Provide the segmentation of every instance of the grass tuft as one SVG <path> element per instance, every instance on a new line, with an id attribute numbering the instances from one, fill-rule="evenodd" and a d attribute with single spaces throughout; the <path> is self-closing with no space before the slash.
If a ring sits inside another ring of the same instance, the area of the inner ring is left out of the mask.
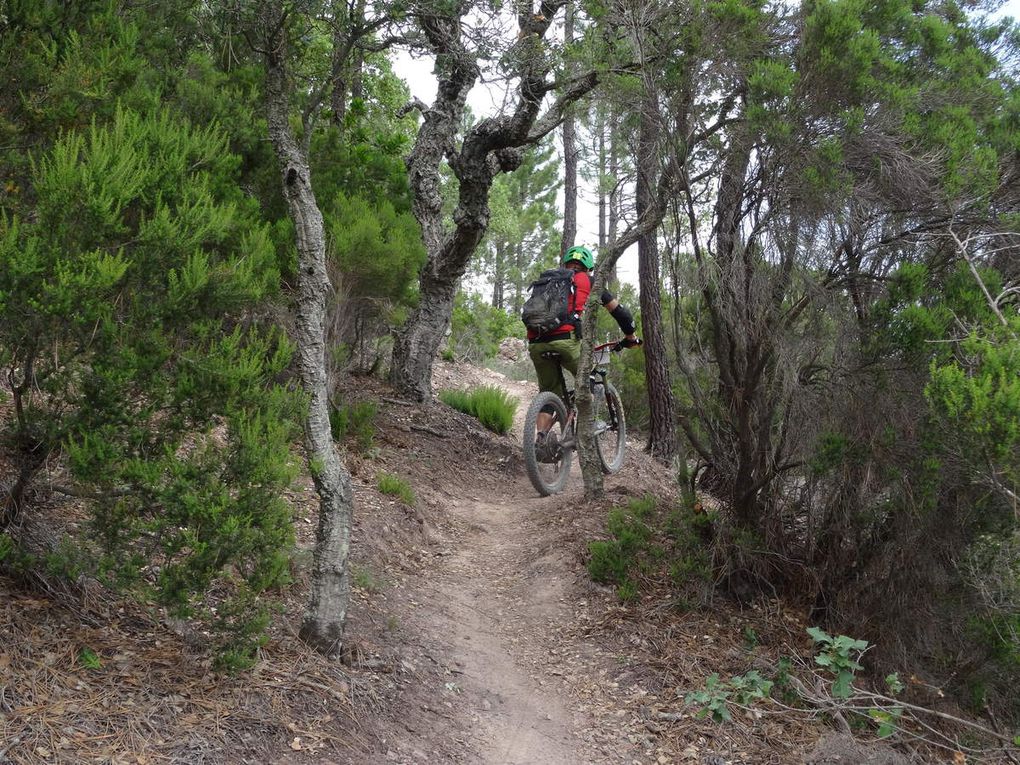
<path id="1" fill-rule="evenodd" d="M 395 497 L 408 506 L 414 506 L 416 497 L 413 490 L 406 481 L 393 474 L 383 472 L 378 475 L 377 481 L 378 489 L 381 493 Z"/>
<path id="2" fill-rule="evenodd" d="M 440 391 L 439 396 L 442 401 L 453 408 L 475 417 L 488 429 L 499 434 L 505 434 L 511 429 L 518 402 L 505 391 L 495 386 L 481 386 L 470 390 L 452 389 Z"/>

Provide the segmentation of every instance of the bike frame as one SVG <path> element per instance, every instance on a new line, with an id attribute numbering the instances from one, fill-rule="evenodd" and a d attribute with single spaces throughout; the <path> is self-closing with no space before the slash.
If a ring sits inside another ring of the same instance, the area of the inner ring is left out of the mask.
<path id="1" fill-rule="evenodd" d="M 593 393 L 599 377 L 603 386 L 607 385 L 608 366 L 604 363 L 598 363 L 596 360 L 603 350 L 615 348 L 618 344 L 618 340 L 595 346 L 592 350 L 592 366 L 588 376 L 589 382 L 589 388 Z M 577 409 L 575 404 L 576 386 L 575 378 L 575 390 L 567 387 L 562 365 L 558 365 L 558 369 L 561 386 L 565 393 L 564 402 L 568 413 L 564 428 L 572 433 L 576 418 Z M 573 440 L 568 444 L 563 444 L 567 448 L 573 448 Z"/>
<path id="2" fill-rule="evenodd" d="M 532 401 L 525 416 L 523 449 L 526 472 L 533 485 L 542 496 L 548 496 L 563 490 L 568 476 L 573 453 L 576 447 L 576 389 L 582 375 L 575 375 L 574 389 L 567 388 L 562 363 L 558 363 L 558 373 L 563 392 L 563 396 L 551 391 L 540 391 Z M 625 445 L 625 420 L 618 394 L 607 379 L 609 350 L 622 350 L 623 342 L 611 342 L 595 346 L 588 368 L 588 384 L 593 394 L 593 421 L 599 458 L 604 472 L 613 473 L 621 469 Z M 558 412 L 546 428 L 547 434 L 552 427 L 558 428 L 559 436 L 551 442 L 555 452 L 538 453 L 536 435 L 539 430 L 539 418 L 553 411 Z M 602 436 L 609 431 L 616 432 L 611 448 L 602 442 Z M 562 362 L 562 354 L 552 351 L 541 354 L 547 359 Z M 603 409 L 602 397 L 607 405 Z"/>

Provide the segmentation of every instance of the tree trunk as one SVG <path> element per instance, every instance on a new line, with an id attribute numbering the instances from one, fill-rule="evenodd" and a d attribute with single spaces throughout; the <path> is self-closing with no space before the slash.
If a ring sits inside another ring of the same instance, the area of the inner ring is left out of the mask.
<path id="1" fill-rule="evenodd" d="M 565 116 L 562 128 L 562 136 L 564 159 L 564 210 L 560 253 L 561 259 L 568 249 L 575 244 L 577 229 L 577 176 L 578 170 L 575 123 L 572 111 Z M 573 40 L 574 4 L 568 0 L 565 8 L 564 35 L 565 46 L 569 47 Z"/>
<path id="2" fill-rule="evenodd" d="M 431 400 L 431 379 L 435 354 L 445 336 L 452 314 L 458 278 L 444 280 L 432 279 L 423 274 L 420 284 L 419 304 L 405 326 L 395 331 L 394 336 L 393 366 L 391 370 L 391 382 L 398 390 L 418 401 L 423 402 Z"/>
<path id="3" fill-rule="evenodd" d="M 597 110 L 597 125 L 598 137 L 597 141 L 598 165 L 598 247 L 600 253 L 604 252 L 608 246 L 607 217 L 607 200 L 606 187 L 607 175 L 606 130 L 607 124 L 605 108 L 600 104 Z M 613 289 L 611 281 L 609 289 Z"/>
<path id="4" fill-rule="evenodd" d="M 330 94 L 331 122 L 338 127 L 342 126 L 346 117 L 349 74 L 346 69 L 346 56 L 345 45 L 347 41 L 346 36 L 343 32 L 344 26 L 340 20 L 336 20 L 333 35 L 333 80 Z"/>
<path id="5" fill-rule="evenodd" d="M 502 309 L 504 306 L 505 296 L 505 288 L 507 265 L 507 259 L 506 246 L 505 242 L 501 241 L 495 244 L 494 248 L 493 282 L 492 307 Z"/>
<path id="6" fill-rule="evenodd" d="M 579 461 L 581 465 L 586 499 L 596 499 L 604 493 L 603 473 L 596 451 L 592 417 L 591 395 L 586 384 L 594 342 L 596 321 L 595 314 L 600 304 L 600 296 L 607 283 L 608 274 L 612 273 L 621 254 L 641 238 L 656 230 L 661 223 L 667 209 L 665 201 L 673 191 L 679 171 L 675 155 L 663 168 L 651 197 L 654 201 L 635 222 L 609 248 L 597 264 L 592 276 L 592 289 L 582 317 L 583 332 L 578 370 L 579 376 L 577 388 L 577 434 Z"/>
<path id="7" fill-rule="evenodd" d="M 676 405 L 672 390 L 662 317 L 660 272 L 657 231 L 653 229 L 638 240 L 641 319 L 646 361 L 646 383 L 650 414 L 650 427 L 646 451 L 667 464 L 676 456 L 678 448 L 676 425 Z M 640 218 L 653 204 L 654 178 L 658 164 L 658 144 L 657 105 L 652 97 L 648 97 L 642 114 L 639 132 L 636 187 L 636 212 Z"/>
<path id="8" fill-rule="evenodd" d="M 516 280 L 514 286 L 514 294 L 513 313 L 518 316 L 523 309 L 524 297 L 524 291 L 527 285 L 527 262 L 526 253 L 522 242 L 517 242 L 514 247 Z"/>
<path id="9" fill-rule="evenodd" d="M 331 655 L 339 653 L 350 599 L 349 559 L 353 503 L 351 479 L 335 448 L 330 429 L 328 403 L 329 386 L 325 338 L 327 297 L 331 288 L 326 270 L 325 237 L 322 216 L 313 193 L 307 160 L 289 125 L 290 92 L 286 69 L 286 41 L 279 20 L 281 12 L 277 2 L 264 5 L 266 30 L 276 30 L 266 44 L 266 88 L 268 131 L 281 171 L 282 189 L 295 230 L 298 255 L 298 296 L 295 332 L 300 378 L 309 401 L 305 432 L 307 458 L 320 501 L 319 518 L 309 601 L 300 631 L 300 637 L 321 652 Z"/>
<path id="10" fill-rule="evenodd" d="M 400 392 L 422 402 L 431 399 L 431 376 L 436 353 L 450 319 L 456 287 L 489 224 L 488 196 L 496 174 L 514 170 L 521 165 L 524 146 L 533 145 L 558 126 L 565 108 L 592 89 L 598 81 L 594 73 L 575 79 L 539 122 L 539 109 L 552 84 L 547 81 L 552 61 L 537 54 L 555 13 L 564 3 L 553 0 L 543 6 L 544 13 L 534 14 L 521 5 L 518 17 L 521 45 L 533 49 L 534 55 L 521 55 L 518 82 L 517 103 L 513 113 L 482 120 L 469 128 L 458 150 L 456 136 L 461 128 L 466 98 L 480 74 L 472 51 L 462 41 L 461 15 L 468 10 L 466 3 L 449 15 L 437 14 L 422 18 L 423 30 L 436 57 L 439 82 L 435 103 L 429 108 L 417 103 L 425 118 L 407 161 L 414 213 L 420 225 L 428 259 L 421 272 L 419 306 L 395 336 L 391 381 Z M 444 218 L 440 166 L 445 157 L 459 182 L 459 196 L 450 231 Z"/>
<path id="11" fill-rule="evenodd" d="M 614 248 L 618 235 L 620 212 L 619 144 L 619 132 L 617 128 L 617 115 L 615 109 L 611 109 L 608 118 L 609 146 L 609 182 L 608 207 L 608 247 Z M 619 289 L 619 283 L 617 270 L 615 264 L 607 277 L 607 283 L 614 292 Z"/>
<path id="12" fill-rule="evenodd" d="M 340 5 L 340 16 L 333 17 L 332 54 L 332 88 L 330 94 L 331 122 L 341 127 L 346 117 L 348 90 L 352 100 L 362 98 L 363 83 L 364 51 L 356 47 L 358 40 L 364 36 L 367 30 L 365 14 L 366 0 L 358 0 L 356 6 L 351 8 Z M 353 15 L 347 16 L 349 10 Z"/>
<path id="13" fill-rule="evenodd" d="M 760 509 L 756 488 L 759 477 L 756 470 L 760 444 L 756 444 L 755 411 L 761 404 L 762 347 L 756 337 L 759 331 L 753 318 L 750 295 L 752 275 L 747 264 L 746 246 L 741 237 L 740 226 L 746 175 L 749 165 L 753 140 L 736 128 L 730 136 L 731 148 L 723 166 L 716 203 L 714 231 L 719 278 L 718 293 L 709 295 L 706 303 L 713 325 L 712 337 L 718 368 L 720 400 L 725 404 L 734 441 L 716 445 L 727 452 L 726 459 L 718 462 L 733 465 L 729 475 L 724 476 L 730 495 L 731 505 L 740 524 L 747 528 L 759 529 Z"/>

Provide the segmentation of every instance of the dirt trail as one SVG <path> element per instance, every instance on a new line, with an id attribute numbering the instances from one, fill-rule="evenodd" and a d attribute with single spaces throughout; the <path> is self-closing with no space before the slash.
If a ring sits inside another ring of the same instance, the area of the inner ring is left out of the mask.
<path id="1" fill-rule="evenodd" d="M 497 504 L 469 500 L 453 506 L 451 510 L 471 528 L 434 583 L 433 601 L 438 608 L 424 617 L 422 626 L 435 637 L 444 636 L 450 654 L 463 673 L 457 688 L 476 723 L 471 747 L 479 762 L 517 764 L 545 762 L 580 763 L 593 758 L 580 750 L 573 731 L 586 722 L 575 718 L 548 682 L 533 675 L 521 660 L 551 637 L 571 616 L 563 601 L 563 573 L 558 567 L 539 573 L 534 571 L 535 540 L 527 522 L 527 514 L 537 511 L 536 502 Z"/>
<path id="2" fill-rule="evenodd" d="M 389 736 L 381 762 L 459 762 L 489 765 L 575 764 L 635 761 L 622 753 L 633 748 L 612 725 L 596 720 L 591 708 L 577 701 L 576 685 L 597 684 L 597 680 L 578 677 L 578 670 L 598 653 L 577 636 L 577 619 L 593 590 L 564 536 L 572 504 L 580 499 L 580 472 L 575 464 L 567 494 L 541 499 L 520 470 L 499 480 L 481 477 L 475 486 L 437 475 L 434 489 L 453 528 L 425 576 L 408 583 L 400 598 L 411 606 L 401 614 L 402 636 L 414 644 L 404 648 L 403 668 L 440 673 L 440 682 L 421 677 L 417 694 L 410 688 L 403 704 L 409 718 Z M 494 381 L 520 399 L 512 440 L 519 442 L 525 410 L 536 386 L 500 377 Z M 415 656 L 428 667 L 415 665 Z"/>

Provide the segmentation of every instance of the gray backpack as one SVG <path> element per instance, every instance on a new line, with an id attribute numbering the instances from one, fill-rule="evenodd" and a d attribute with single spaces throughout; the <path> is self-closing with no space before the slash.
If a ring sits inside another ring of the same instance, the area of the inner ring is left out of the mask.
<path id="1" fill-rule="evenodd" d="M 571 310 L 572 297 L 575 291 L 574 281 L 575 271 L 565 268 L 557 268 L 545 271 L 530 285 L 531 295 L 523 305 L 521 318 L 527 328 L 541 336 L 553 331 L 565 323 L 573 323 L 579 316 Z"/>

